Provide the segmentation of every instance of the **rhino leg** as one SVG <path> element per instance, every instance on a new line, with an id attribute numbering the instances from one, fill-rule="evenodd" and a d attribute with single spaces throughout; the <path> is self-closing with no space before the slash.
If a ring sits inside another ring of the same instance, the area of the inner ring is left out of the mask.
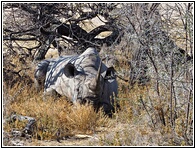
<path id="1" fill-rule="evenodd" d="M 38 64 L 35 70 L 34 77 L 34 82 L 36 90 L 39 91 L 43 89 L 44 88 L 44 84 L 45 80 L 48 67 L 48 66 L 50 62 L 49 60 L 44 60 L 39 63 Z"/>
<path id="2" fill-rule="evenodd" d="M 38 73 L 35 78 L 34 80 L 34 84 L 37 92 L 38 92 L 44 89 L 45 75 L 45 74 L 38 72 Z"/>
<path id="3" fill-rule="evenodd" d="M 34 81 L 35 88 L 38 93 L 42 88 L 42 85 L 41 84 L 43 83 L 39 82 L 40 81 L 35 78 Z"/>

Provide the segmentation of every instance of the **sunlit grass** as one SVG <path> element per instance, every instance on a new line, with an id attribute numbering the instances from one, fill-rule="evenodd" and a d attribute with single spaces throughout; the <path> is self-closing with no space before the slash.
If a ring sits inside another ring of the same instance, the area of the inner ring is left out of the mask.
<path id="1" fill-rule="evenodd" d="M 7 105 L 6 111 L 8 118 L 13 112 L 20 115 L 32 117 L 36 119 L 36 131 L 34 137 L 38 137 L 40 139 L 49 139 L 56 138 L 57 131 L 60 131 L 61 137 L 81 133 L 92 133 L 96 131 L 96 127 L 103 125 L 107 125 L 108 121 L 107 115 L 106 117 L 101 110 L 97 114 L 94 109 L 91 105 L 72 105 L 64 98 L 60 98 L 58 99 L 48 98 L 45 102 L 42 98 L 42 93 L 37 93 L 33 91 L 29 92 L 31 89 L 27 87 L 22 90 L 18 94 L 16 93 L 17 87 L 20 88 L 20 85 L 16 85 L 15 87 L 9 90 L 9 94 L 14 95 L 14 96 L 8 99 L 12 100 L 8 106 Z M 11 131 L 13 127 L 19 129 L 17 130 L 22 130 L 22 126 L 24 128 L 26 122 L 21 122 L 17 121 L 12 124 L 4 127 L 7 131 Z"/>

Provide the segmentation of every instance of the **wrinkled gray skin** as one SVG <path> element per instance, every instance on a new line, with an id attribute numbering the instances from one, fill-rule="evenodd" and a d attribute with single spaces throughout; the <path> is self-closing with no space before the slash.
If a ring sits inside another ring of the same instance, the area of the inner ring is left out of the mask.
<path id="1" fill-rule="evenodd" d="M 58 94 L 62 96 L 65 96 L 69 98 L 71 102 L 76 103 L 76 102 L 83 103 L 89 102 L 93 104 L 96 109 L 100 108 L 102 105 L 105 112 L 111 116 L 111 112 L 115 109 L 113 107 L 114 103 L 114 99 L 118 92 L 117 89 L 118 87 L 116 79 L 113 68 L 107 68 L 105 64 L 103 64 L 95 48 L 89 48 L 80 55 L 78 56 L 65 56 L 54 59 L 44 60 L 40 62 L 37 66 L 35 73 L 35 79 L 36 85 L 38 89 L 44 85 L 44 95 L 51 95 Z"/>

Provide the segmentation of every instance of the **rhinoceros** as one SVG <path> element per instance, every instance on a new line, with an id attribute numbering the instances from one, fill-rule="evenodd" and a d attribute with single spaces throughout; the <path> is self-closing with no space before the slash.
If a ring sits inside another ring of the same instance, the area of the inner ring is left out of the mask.
<path id="1" fill-rule="evenodd" d="M 99 54 L 95 48 L 88 48 L 80 55 L 62 56 L 55 59 L 46 59 L 39 62 L 36 68 L 35 73 L 35 81 L 38 86 L 44 86 L 44 96 L 49 95 L 57 94 L 62 96 L 66 96 L 73 103 L 84 103 L 88 102 L 92 103 L 95 108 L 98 109 L 102 106 L 106 114 L 111 115 L 112 111 L 114 111 L 114 100 L 118 93 L 118 85 L 116 80 L 115 71 L 113 67 L 108 68 L 102 61 Z"/>

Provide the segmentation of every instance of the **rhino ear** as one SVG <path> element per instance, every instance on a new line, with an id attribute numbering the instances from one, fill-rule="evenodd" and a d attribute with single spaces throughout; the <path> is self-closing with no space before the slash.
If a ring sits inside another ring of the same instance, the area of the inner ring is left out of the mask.
<path id="1" fill-rule="evenodd" d="M 72 63 L 68 63 L 64 68 L 64 74 L 67 76 L 65 77 L 72 78 L 77 74 L 77 71 L 75 67 Z"/>
<path id="2" fill-rule="evenodd" d="M 107 77 L 114 77 L 115 75 L 115 71 L 114 67 L 110 67 L 107 69 L 106 76 Z"/>

